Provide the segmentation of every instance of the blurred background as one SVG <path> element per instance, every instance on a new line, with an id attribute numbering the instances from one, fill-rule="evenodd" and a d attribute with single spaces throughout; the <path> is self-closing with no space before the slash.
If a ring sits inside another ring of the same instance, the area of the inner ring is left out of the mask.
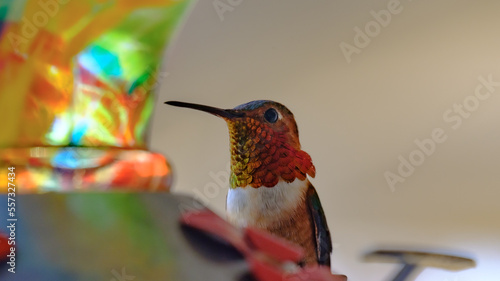
<path id="1" fill-rule="evenodd" d="M 314 1 L 215 0 L 197 2 L 165 58 L 163 69 L 159 72 L 159 92 L 151 128 L 150 149 L 162 153 L 170 159 L 174 173 L 173 192 L 191 194 L 219 213 L 224 215 L 229 157 L 228 131 L 225 123 L 219 119 L 200 112 L 163 106 L 165 100 L 179 100 L 229 108 L 255 99 L 271 99 L 285 104 L 294 114 L 299 127 L 302 148 L 312 156 L 318 175 L 312 180 L 322 200 L 334 241 L 333 270 L 348 275 L 352 281 L 385 280 L 397 269 L 395 265 L 362 262 L 361 257 L 367 250 L 382 246 L 443 250 L 476 258 L 477 268 L 456 273 L 435 269 L 426 269 L 416 280 L 466 281 L 471 280 L 500 280 L 500 174 L 498 170 L 500 155 L 500 39 L 498 35 L 500 2 L 483 0 L 471 1 L 318 0 Z"/>

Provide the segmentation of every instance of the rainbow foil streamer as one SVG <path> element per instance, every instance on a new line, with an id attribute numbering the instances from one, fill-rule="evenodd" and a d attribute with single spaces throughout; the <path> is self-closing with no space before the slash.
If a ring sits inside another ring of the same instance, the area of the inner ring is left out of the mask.
<path id="1" fill-rule="evenodd" d="M 154 104 L 154 91 L 166 74 L 158 69 L 165 49 L 190 4 L 189 0 L 19 0 L 0 0 L 0 117 L 3 121 L 0 136 L 0 184 L 3 188 L 8 184 L 7 167 L 15 167 L 19 191 L 34 192 L 50 190 L 137 188 L 143 190 L 168 190 L 171 175 L 167 160 L 161 155 L 147 151 L 148 127 Z"/>

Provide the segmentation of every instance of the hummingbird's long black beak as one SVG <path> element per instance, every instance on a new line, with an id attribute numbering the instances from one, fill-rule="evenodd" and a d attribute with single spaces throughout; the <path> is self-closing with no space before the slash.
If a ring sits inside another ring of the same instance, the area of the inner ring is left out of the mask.
<path id="1" fill-rule="evenodd" d="M 222 109 L 198 104 L 188 103 L 176 101 L 168 101 L 164 103 L 173 106 L 189 108 L 202 111 L 224 118 L 233 119 L 231 118 L 241 117 L 245 116 L 245 114 L 232 109 Z"/>

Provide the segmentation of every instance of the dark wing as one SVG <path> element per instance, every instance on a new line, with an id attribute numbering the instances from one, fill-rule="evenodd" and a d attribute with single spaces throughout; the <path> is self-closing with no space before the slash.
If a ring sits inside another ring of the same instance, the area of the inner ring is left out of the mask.
<path id="1" fill-rule="evenodd" d="M 313 224 L 315 236 L 316 248 L 318 264 L 330 266 L 330 255 L 332 251 L 332 243 L 330 234 L 325 215 L 318 195 L 314 187 L 310 183 L 307 193 L 306 202 L 309 208 Z"/>

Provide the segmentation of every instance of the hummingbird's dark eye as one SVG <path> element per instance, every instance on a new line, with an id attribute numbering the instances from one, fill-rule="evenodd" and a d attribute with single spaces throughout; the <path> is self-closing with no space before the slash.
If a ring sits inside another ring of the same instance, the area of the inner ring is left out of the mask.
<path id="1" fill-rule="evenodd" d="M 267 121 L 271 123 L 275 123 L 278 119 L 278 113 L 274 108 L 270 108 L 264 113 L 264 117 L 266 120 Z"/>

